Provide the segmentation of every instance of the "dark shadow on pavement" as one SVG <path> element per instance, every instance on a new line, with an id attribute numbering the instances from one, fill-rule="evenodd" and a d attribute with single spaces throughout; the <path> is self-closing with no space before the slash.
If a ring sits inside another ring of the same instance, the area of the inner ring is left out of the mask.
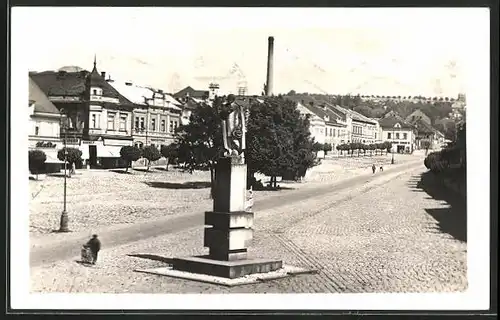
<path id="1" fill-rule="evenodd" d="M 80 260 L 75 260 L 76 263 L 86 267 L 90 267 L 95 266 L 89 263 L 85 262 L 84 262 Z"/>
<path id="2" fill-rule="evenodd" d="M 166 182 L 152 181 L 150 182 L 143 182 L 147 185 L 151 187 L 157 188 L 176 189 L 196 189 L 209 188 L 210 186 L 210 182 L 206 181 L 196 181 L 192 182 L 176 183 Z"/>
<path id="3" fill-rule="evenodd" d="M 151 260 L 163 262 L 168 264 L 172 264 L 174 259 L 160 256 L 151 254 L 127 254 L 127 256 Z"/>
<path id="4" fill-rule="evenodd" d="M 444 186 L 434 174 L 429 171 L 421 174 L 420 179 L 416 184 L 416 188 L 420 189 L 428 194 L 432 199 L 446 202 L 451 207 L 445 208 L 430 208 L 424 210 L 438 221 L 440 231 L 447 233 L 456 239 L 462 241 L 467 242 L 467 215 L 466 198 L 451 190 Z"/>
<path id="5" fill-rule="evenodd" d="M 128 173 L 127 171 L 124 170 L 126 169 L 112 169 L 108 171 L 121 174 L 133 174 L 129 169 Z"/>
<path id="6" fill-rule="evenodd" d="M 135 168 L 132 170 L 136 171 L 150 173 L 158 173 L 158 171 L 154 171 L 157 169 L 152 167 L 149 170 L 140 168 Z"/>

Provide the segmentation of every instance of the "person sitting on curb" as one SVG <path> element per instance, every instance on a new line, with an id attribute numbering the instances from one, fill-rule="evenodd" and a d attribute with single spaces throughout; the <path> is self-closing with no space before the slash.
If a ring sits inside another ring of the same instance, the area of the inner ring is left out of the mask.
<path id="1" fill-rule="evenodd" d="M 101 243 L 99 239 L 97 234 L 94 234 L 91 239 L 87 242 L 86 246 L 90 249 L 92 257 L 92 259 L 91 264 L 95 264 L 97 260 L 98 256 L 98 252 L 100 251 L 101 247 Z"/>

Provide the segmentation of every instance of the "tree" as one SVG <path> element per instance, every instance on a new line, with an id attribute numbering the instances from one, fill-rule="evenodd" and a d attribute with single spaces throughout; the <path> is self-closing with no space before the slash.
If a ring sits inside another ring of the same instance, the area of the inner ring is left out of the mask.
<path id="1" fill-rule="evenodd" d="M 312 147 L 314 152 L 318 152 L 324 150 L 324 144 L 318 143 L 320 142 L 315 142 Z"/>
<path id="2" fill-rule="evenodd" d="M 326 156 L 328 152 L 331 151 L 332 151 L 332 145 L 330 143 L 326 143 L 324 144 L 323 145 L 323 150 L 325 153 Z"/>
<path id="3" fill-rule="evenodd" d="M 31 173 L 36 175 L 36 180 L 38 180 L 38 174 L 42 172 L 45 167 L 46 155 L 43 151 L 39 150 L 30 150 L 29 153 L 29 169 Z"/>
<path id="4" fill-rule="evenodd" d="M 173 163 L 178 159 L 179 155 L 179 145 L 175 143 L 172 143 L 168 145 L 162 145 L 161 148 L 161 153 L 163 157 L 165 157 L 167 162 L 166 167 L 167 172 L 169 163 Z"/>
<path id="5" fill-rule="evenodd" d="M 276 187 L 276 177 L 281 176 L 288 179 L 297 179 L 303 177 L 308 169 L 315 164 L 315 154 L 313 150 L 313 142 L 310 136 L 309 125 L 309 120 L 300 115 L 295 102 L 279 97 L 271 97 L 265 99 L 264 103 L 252 103 L 249 116 L 247 138 L 247 162 L 250 178 L 257 172 L 270 176 L 273 186 Z"/>
<path id="6" fill-rule="evenodd" d="M 290 90 L 287 95 L 292 96 L 293 96 L 297 94 L 295 90 Z"/>
<path id="7" fill-rule="evenodd" d="M 149 171 L 151 162 L 159 160 L 161 157 L 161 155 L 159 151 L 156 146 L 148 145 L 150 146 L 145 146 L 142 151 L 142 156 L 146 159 L 148 160 L 147 169 L 145 170 Z"/>
<path id="8" fill-rule="evenodd" d="M 127 165 L 126 168 L 126 172 L 128 172 L 128 168 L 131 167 L 132 162 L 135 161 L 139 160 L 141 158 L 142 154 L 141 150 L 138 147 L 134 146 L 123 146 L 120 150 L 120 155 L 123 160 L 126 161 Z"/>
<path id="9" fill-rule="evenodd" d="M 222 154 L 222 135 L 221 122 L 219 114 L 221 110 L 225 97 L 216 97 L 212 106 L 205 103 L 199 104 L 197 108 L 191 114 L 189 123 L 178 128 L 176 134 L 176 143 L 178 146 L 178 161 L 184 163 L 184 168 L 192 174 L 195 170 L 209 168 L 211 175 L 211 185 L 210 194 L 212 198 L 214 197 L 215 185 L 215 167 L 218 159 Z"/>
<path id="10" fill-rule="evenodd" d="M 57 157 L 59 160 L 64 161 L 65 157 L 65 150 L 67 151 L 66 156 L 67 163 L 71 168 L 73 164 L 80 163 L 82 162 L 82 151 L 78 149 L 74 148 L 66 148 L 68 147 L 61 149 L 58 151 Z"/>

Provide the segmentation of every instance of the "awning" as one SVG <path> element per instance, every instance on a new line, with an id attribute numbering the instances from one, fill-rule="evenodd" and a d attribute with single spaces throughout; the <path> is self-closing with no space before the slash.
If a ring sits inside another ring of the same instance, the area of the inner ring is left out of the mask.
<path id="1" fill-rule="evenodd" d="M 121 157 L 120 153 L 121 147 L 115 146 L 97 146 L 97 157 L 104 158 L 119 158 Z"/>

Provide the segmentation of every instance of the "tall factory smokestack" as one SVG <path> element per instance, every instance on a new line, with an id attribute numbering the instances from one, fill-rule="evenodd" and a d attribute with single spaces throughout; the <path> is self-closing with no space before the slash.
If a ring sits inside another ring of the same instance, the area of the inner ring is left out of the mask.
<path id="1" fill-rule="evenodd" d="M 268 96 L 272 95 L 273 91 L 273 68 L 274 48 L 274 37 L 270 36 L 268 39 L 268 54 L 267 69 L 266 90 L 265 94 Z"/>

